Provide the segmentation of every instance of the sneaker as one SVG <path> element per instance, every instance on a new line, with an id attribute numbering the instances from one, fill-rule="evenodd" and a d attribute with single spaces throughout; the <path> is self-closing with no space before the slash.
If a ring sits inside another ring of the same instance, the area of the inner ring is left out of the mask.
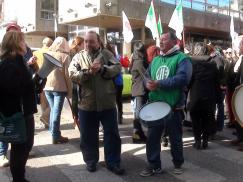
<path id="1" fill-rule="evenodd" d="M 54 144 L 58 144 L 67 143 L 69 141 L 67 137 L 60 136 L 59 138 L 55 139 L 52 140 L 53 145 Z"/>
<path id="2" fill-rule="evenodd" d="M 173 173 L 177 175 L 179 175 L 183 173 L 183 171 L 181 167 L 176 167 L 175 169 L 174 167 Z"/>
<path id="3" fill-rule="evenodd" d="M 112 167 L 108 167 L 106 168 L 115 174 L 118 175 L 123 175 L 125 172 L 125 170 L 119 166 L 117 165 L 116 165 Z"/>
<path id="4" fill-rule="evenodd" d="M 146 177 L 151 176 L 155 174 L 159 174 L 162 173 L 162 169 L 160 168 L 152 169 L 154 168 L 148 167 L 141 172 L 140 173 L 139 175 L 143 177 Z"/>
<path id="5" fill-rule="evenodd" d="M 1 155 L 0 158 L 0 167 L 8 167 L 9 165 L 9 161 L 5 155 Z"/>

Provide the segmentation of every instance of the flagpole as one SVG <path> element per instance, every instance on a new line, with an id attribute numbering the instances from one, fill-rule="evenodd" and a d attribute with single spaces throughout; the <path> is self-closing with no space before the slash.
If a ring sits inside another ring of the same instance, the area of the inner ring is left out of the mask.
<path id="1" fill-rule="evenodd" d="M 183 46 L 183 50 L 185 47 L 185 33 L 183 28 L 182 36 Z"/>

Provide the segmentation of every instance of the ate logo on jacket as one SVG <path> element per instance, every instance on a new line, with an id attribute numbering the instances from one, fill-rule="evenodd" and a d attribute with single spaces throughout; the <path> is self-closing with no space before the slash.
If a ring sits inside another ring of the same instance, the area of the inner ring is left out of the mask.
<path id="1" fill-rule="evenodd" d="M 157 71 L 156 74 L 156 80 L 163 80 L 167 78 L 168 78 L 170 71 L 168 67 L 164 65 L 165 66 L 160 66 Z"/>

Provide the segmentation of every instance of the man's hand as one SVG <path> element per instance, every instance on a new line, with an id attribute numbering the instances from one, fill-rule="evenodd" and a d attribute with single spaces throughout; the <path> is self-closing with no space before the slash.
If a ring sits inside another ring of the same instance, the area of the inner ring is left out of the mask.
<path id="1" fill-rule="evenodd" d="M 37 57 L 35 56 L 33 56 L 28 60 L 27 65 L 30 65 L 28 66 L 35 64 L 37 61 Z"/>
<path id="2" fill-rule="evenodd" d="M 148 80 L 146 83 L 146 88 L 151 91 L 153 91 L 157 89 L 158 87 L 158 81 L 156 80 Z"/>
<path id="3" fill-rule="evenodd" d="M 100 71 L 101 67 L 101 61 L 96 59 L 95 59 L 92 64 L 91 67 L 91 73 L 94 74 L 95 74 Z"/>

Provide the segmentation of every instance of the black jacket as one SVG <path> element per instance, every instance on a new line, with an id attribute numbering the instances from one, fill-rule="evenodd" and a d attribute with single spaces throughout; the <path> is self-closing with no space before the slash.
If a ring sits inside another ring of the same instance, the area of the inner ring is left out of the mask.
<path id="1" fill-rule="evenodd" d="M 7 116 L 11 116 L 13 114 L 17 112 L 23 112 L 25 116 L 33 114 L 37 111 L 35 94 L 34 85 L 31 75 L 24 61 L 22 56 L 17 56 L 15 59 L 11 58 L 6 58 L 0 61 L 0 111 L 3 115 Z"/>
<path id="2" fill-rule="evenodd" d="M 190 94 L 189 97 L 188 109 L 190 110 L 195 109 L 196 106 L 202 102 L 207 101 L 205 102 L 210 103 L 208 107 L 215 107 L 216 102 L 219 94 L 220 76 L 219 71 L 215 62 L 212 57 L 208 56 L 198 56 L 196 57 L 192 57 L 193 72 L 192 75 L 191 81 L 189 85 Z"/>
<path id="3" fill-rule="evenodd" d="M 239 85 L 239 81 L 237 79 L 237 73 L 234 72 L 234 68 L 236 61 L 232 60 L 228 60 L 225 66 L 225 72 L 226 84 L 227 88 L 231 91 L 234 91 L 236 87 L 237 86 Z"/>

